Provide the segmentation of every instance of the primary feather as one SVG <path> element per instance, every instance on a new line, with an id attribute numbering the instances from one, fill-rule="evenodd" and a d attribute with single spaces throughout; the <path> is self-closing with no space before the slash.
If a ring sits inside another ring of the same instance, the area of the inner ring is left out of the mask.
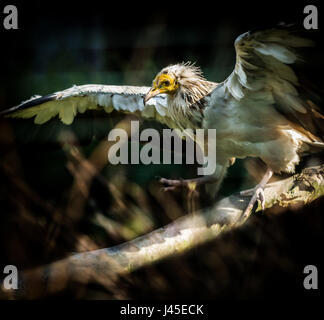
<path id="1" fill-rule="evenodd" d="M 143 99 L 150 87 L 96 85 L 92 84 L 90 85 L 74 86 L 68 89 L 43 97 L 39 96 L 33 97 L 17 106 L 2 112 L 1 114 L 7 116 L 17 118 L 30 118 L 35 117 L 35 124 L 42 124 L 48 121 L 52 118 L 58 116 L 64 124 L 68 125 L 72 123 L 77 113 L 83 113 L 88 110 L 95 110 L 102 109 L 108 113 L 114 110 L 126 112 L 137 112 L 146 118 L 152 118 L 161 121 L 165 115 L 166 101 L 166 96 L 160 95 L 144 106 Z"/>

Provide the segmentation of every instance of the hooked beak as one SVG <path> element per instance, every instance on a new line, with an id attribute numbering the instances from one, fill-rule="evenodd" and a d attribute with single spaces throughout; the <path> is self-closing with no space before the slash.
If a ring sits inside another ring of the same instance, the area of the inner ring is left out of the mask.
<path id="1" fill-rule="evenodd" d="M 157 95 L 161 93 L 159 89 L 155 88 L 151 88 L 144 98 L 144 104 L 145 104 L 152 98 Z"/>

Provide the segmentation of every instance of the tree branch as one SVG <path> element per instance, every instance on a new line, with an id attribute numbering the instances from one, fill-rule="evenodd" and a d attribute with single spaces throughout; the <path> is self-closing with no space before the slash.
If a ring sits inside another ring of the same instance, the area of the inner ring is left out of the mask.
<path id="1" fill-rule="evenodd" d="M 243 211 L 248 203 L 249 197 L 243 197 L 238 194 L 234 194 L 217 202 L 213 207 L 180 218 L 164 227 L 125 243 L 109 248 L 101 249 L 77 254 L 45 266 L 23 272 L 19 276 L 19 289 L 10 291 L 1 288 L 0 297 L 35 299 L 64 290 L 69 283 L 74 282 L 80 283 L 97 282 L 107 287 L 112 286 L 119 276 L 158 261 L 164 258 L 183 253 L 201 244 L 216 238 L 225 231 L 242 225 L 249 217 L 242 217 Z M 311 202 L 324 194 L 324 165 L 306 168 L 302 172 L 291 177 L 274 183 L 268 184 L 265 190 L 266 202 L 266 209 L 276 205 L 284 207 L 295 205 L 303 205 Z"/>

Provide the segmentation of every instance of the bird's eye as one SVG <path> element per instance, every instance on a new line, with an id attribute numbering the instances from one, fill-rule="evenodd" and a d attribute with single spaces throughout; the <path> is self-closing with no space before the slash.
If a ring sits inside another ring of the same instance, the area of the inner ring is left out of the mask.
<path id="1" fill-rule="evenodd" d="M 165 86 L 169 86 L 170 84 L 170 82 L 166 80 L 166 81 L 163 82 L 164 87 Z"/>

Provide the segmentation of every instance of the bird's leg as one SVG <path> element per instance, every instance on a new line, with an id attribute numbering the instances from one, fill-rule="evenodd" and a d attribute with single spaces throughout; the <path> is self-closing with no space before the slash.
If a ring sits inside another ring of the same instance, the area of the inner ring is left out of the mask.
<path id="1" fill-rule="evenodd" d="M 186 187 L 190 190 L 194 190 L 197 185 L 205 184 L 210 183 L 216 182 L 217 180 L 218 179 L 213 176 L 203 176 L 203 177 L 191 179 L 178 179 L 172 180 L 174 179 L 159 178 L 159 182 L 166 186 L 162 189 L 165 191 L 173 190 L 177 188 L 178 187 Z"/>
<path id="2" fill-rule="evenodd" d="M 252 197 L 250 201 L 243 214 L 243 218 L 247 216 L 248 216 L 254 205 L 257 200 L 259 200 L 263 211 L 265 208 L 265 199 L 264 190 L 266 185 L 272 176 L 273 175 L 273 171 L 272 170 L 268 168 L 266 172 L 260 182 L 254 189 L 252 189 Z M 251 191 L 246 192 L 242 191 L 239 195 L 245 196 L 249 196 L 251 195 Z"/>

